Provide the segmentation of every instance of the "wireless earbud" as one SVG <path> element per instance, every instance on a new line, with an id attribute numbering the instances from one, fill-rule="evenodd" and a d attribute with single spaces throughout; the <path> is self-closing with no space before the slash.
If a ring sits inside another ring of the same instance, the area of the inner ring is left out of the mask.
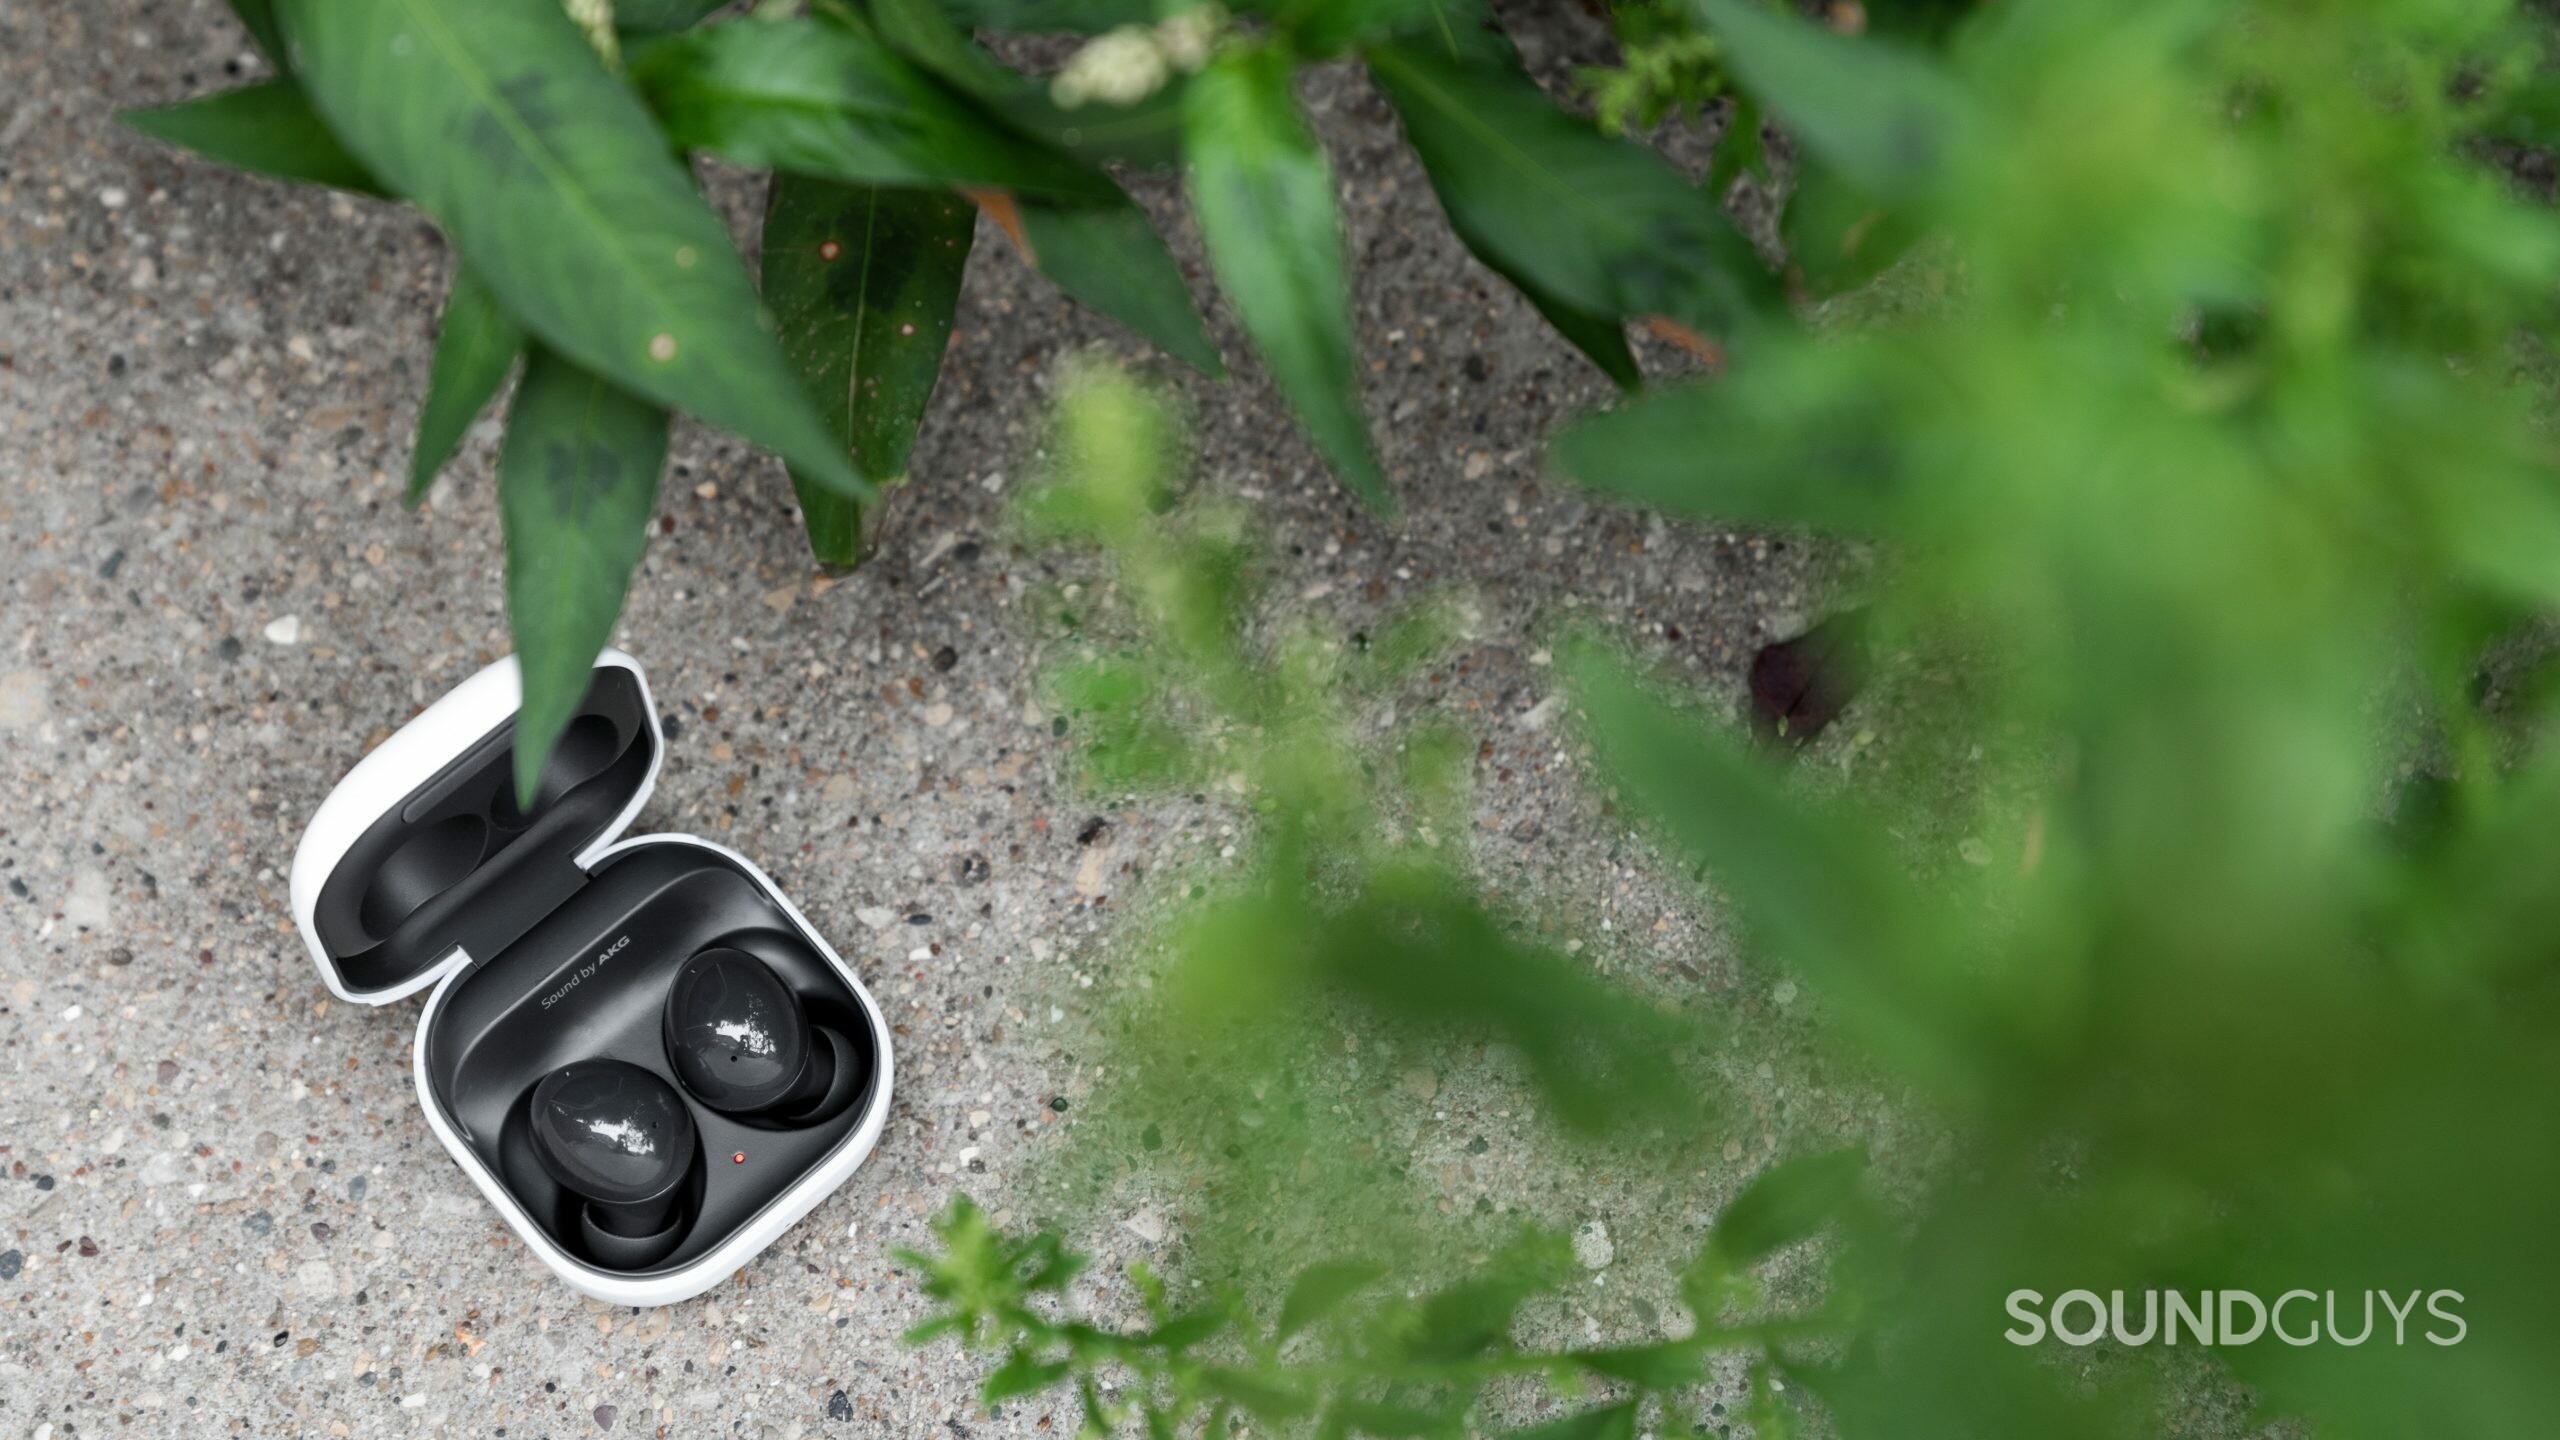
<path id="1" fill-rule="evenodd" d="M 626 1270 L 647 1265 L 671 1252 L 682 1227 L 684 1190 L 697 1156 L 696 1128 L 685 1102 L 663 1078 L 639 1066 L 612 1058 L 577 1061 L 548 1074 L 532 1091 L 530 1130 L 537 1156 L 552 1178 L 585 1201 L 580 1212 L 580 1231 L 591 1259 Z"/>
<path id="2" fill-rule="evenodd" d="M 812 1025 L 797 994 L 762 959 L 736 948 L 716 947 L 692 955 L 676 973 L 666 999 L 663 1027 L 665 1046 L 677 1078 L 696 1099 L 723 1114 L 803 1122 L 834 1111 L 851 1092 L 858 1064 L 849 1042 L 831 1028 Z"/>

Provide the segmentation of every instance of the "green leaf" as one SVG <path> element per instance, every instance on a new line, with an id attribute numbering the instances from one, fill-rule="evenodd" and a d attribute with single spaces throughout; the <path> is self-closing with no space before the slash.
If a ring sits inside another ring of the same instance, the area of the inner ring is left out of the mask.
<path id="1" fill-rule="evenodd" d="M 1330 168 L 1294 105 L 1287 54 L 1274 48 L 1228 50 L 1193 80 L 1187 108 L 1188 181 L 1198 222 L 1217 278 L 1280 387 L 1326 455 L 1351 486 L 1382 511 L 1392 514 L 1396 506 L 1371 444 L 1361 407 L 1358 357 L 1351 326 L 1344 245 Z"/>
<path id="2" fill-rule="evenodd" d="M 1819 297 L 1839 294 L 1866 284 L 1904 254 L 1921 235 L 1921 227 L 1909 214 L 1893 209 L 1851 187 L 1829 167 L 1810 157 L 1801 158 L 1780 225 L 1789 258 L 1811 294 Z"/>
<path id="3" fill-rule="evenodd" d="M 1628 341 L 1623 316 L 1589 311 L 1572 304 L 1511 263 L 1494 246 L 1477 244 L 1464 230 L 1456 230 L 1473 254 L 1521 294 L 1561 335 L 1625 392 L 1640 389 L 1644 377 Z M 1472 0 L 1441 0 L 1431 25 L 1421 32 L 1415 44 L 1448 61 L 1517 69 L 1517 58 L 1506 36 L 1487 26 L 1480 7 Z"/>
<path id="4" fill-rule="evenodd" d="M 281 69 L 286 66 L 287 49 L 274 10 L 273 0 L 229 0 L 230 7 L 258 47 L 270 61 Z"/>
<path id="5" fill-rule="evenodd" d="M 1644 376 L 1627 338 L 1623 319 L 1587 312 L 1563 300 L 1533 280 L 1512 270 L 1492 257 L 1479 253 L 1478 257 L 1519 292 L 1561 337 L 1586 357 L 1623 391 L 1634 392 L 1642 388 Z"/>
<path id="6" fill-rule="evenodd" d="M 1402 29 L 1415 42 L 1429 46 L 1436 54 L 1453 61 L 1518 66 L 1517 49 L 1483 0 L 1431 0 L 1428 16 Z"/>
<path id="7" fill-rule="evenodd" d="M 1118 204 L 1095 206 L 1031 201 L 1017 207 L 1031 264 L 1072 298 L 1123 324 L 1180 361 L 1215 379 L 1226 374 L 1221 356 L 1193 302 L 1180 268 L 1142 211 L 1124 196 Z"/>
<path id="8" fill-rule="evenodd" d="M 1671 388 L 1631 401 L 1613 412 L 1571 423 L 1553 439 L 1548 460 L 1558 473 L 1582 485 L 1667 514 L 1736 523 L 1791 525 L 1861 535 L 1891 532 L 1900 521 L 1901 478 L 1906 467 L 1897 446 L 1908 443 L 1909 426 L 1899 430 L 1857 381 L 1868 372 L 1864 356 L 1845 343 L 1821 347 L 1780 346 L 1719 380 Z"/>
<path id="9" fill-rule="evenodd" d="M 458 447 L 467 430 L 495 394 L 526 346 L 523 332 L 467 267 L 457 265 L 450 285 L 414 443 L 406 503 L 413 507 L 422 502 L 438 473 Z"/>
<path id="10" fill-rule="evenodd" d="M 118 111 L 118 121 L 143 135 L 190 150 L 227 166 L 282 179 L 375 195 L 385 193 L 360 161 L 348 152 L 312 106 L 303 88 L 291 79 L 277 79 L 160 107 Z"/>
<path id="11" fill-rule="evenodd" d="M 502 0 L 281 0 L 287 30 L 315 105 L 370 170 L 441 222 L 473 270 L 532 337 L 639 396 L 684 409 L 780 454 L 840 492 L 867 496 L 870 485 L 843 456 L 759 317 L 758 300 L 726 231 L 635 97 L 609 73 L 559 5 Z"/>
<path id="12" fill-rule="evenodd" d="M 1667 1390 L 1698 1383 L 1703 1377 L 1703 1356 L 1696 1346 L 1678 1343 L 1666 1343 L 1579 1352 L 1574 1358 L 1593 1373 L 1651 1390 Z"/>
<path id="13" fill-rule="evenodd" d="M 1125 25 L 1153 23 L 1157 17 L 1158 0 L 941 0 L 942 8 L 959 23 L 1017 32 L 1060 31 L 1095 35 Z"/>
<path id="14" fill-rule="evenodd" d="M 1233 1316 L 1224 1309 L 1211 1308 L 1188 1313 L 1168 1319 L 1139 1339 L 1139 1343 L 1173 1353 L 1185 1351 L 1213 1337 L 1227 1328 Z"/>
<path id="15" fill-rule="evenodd" d="M 1505 1440 L 1634 1440 L 1638 1416 L 1638 1401 L 1631 1400 L 1509 1434 Z"/>
<path id="16" fill-rule="evenodd" d="M 946 1335 L 966 1336 L 967 1322 L 966 1317 L 955 1315 L 943 1315 L 920 1323 L 901 1333 L 900 1340 L 901 1345 L 913 1347 L 925 1345 Z"/>
<path id="17" fill-rule="evenodd" d="M 2478 110 L 2470 128 L 2480 136 L 2538 149 L 2560 149 L 2560 72 L 2537 68 Z"/>
<path id="18" fill-rule="evenodd" d="M 832 21 L 873 37 L 965 95 L 985 102 L 1018 93 L 1028 93 L 1038 82 L 1007 68 L 975 40 L 968 29 L 954 20 L 940 0 L 869 0 L 858 14 L 840 6 L 821 6 L 813 12 L 823 21 Z"/>
<path id="19" fill-rule="evenodd" d="M 1420 1307 L 1418 1325 L 1404 1341 L 1406 1351 L 1414 1358 L 1431 1362 L 1450 1362 L 1467 1359 L 1507 1341 L 1517 1308 L 1542 1286 L 1539 1275 L 1507 1272 L 1446 1287 L 1426 1297 Z"/>
<path id="20" fill-rule="evenodd" d="M 1107 177 L 986 117 L 879 41 L 840 24 L 797 20 L 718 25 L 649 43 L 631 54 L 630 75 L 679 147 L 711 150 L 737 163 L 852 183 L 900 186 L 968 186 L 1107 202 L 1119 194 Z"/>
<path id="21" fill-rule="evenodd" d="M 1725 63 L 1743 85 L 1784 121 L 1801 143 L 1861 190 L 1883 199 L 1915 199 L 1937 183 L 1947 157 L 1956 150 L 1970 117 L 1969 101 L 1953 80 L 1928 59 L 1884 41 L 1839 36 L 1777 7 L 1746 0 L 1688 0 L 1695 12 L 1715 30 Z"/>
<path id="22" fill-rule="evenodd" d="M 1019 1397 L 1042 1392 L 1066 1377 L 1071 1368 L 1067 1361 L 1042 1361 L 1030 1352 L 1016 1347 L 1004 1364 L 988 1375 L 981 1388 L 982 1401 L 991 1406 Z"/>
<path id="23" fill-rule="evenodd" d="M 1764 1359 L 1754 1363 L 1750 1369 L 1748 1402 L 1741 1408 L 1740 1416 L 1750 1427 L 1755 1440 L 1794 1440 L 1797 1430 L 1792 1413 L 1780 1399 L 1774 1386 L 1771 1361 Z"/>
<path id="24" fill-rule="evenodd" d="M 576 712 L 589 686 L 594 661 L 607 642 L 645 543 L 667 445 L 667 412 L 551 351 L 538 348 L 531 353 L 513 401 L 499 464 L 501 515 L 506 547 L 508 611 L 523 687 L 514 745 L 517 798 L 529 806 L 548 751 Z"/>
<path id="25" fill-rule="evenodd" d="M 1853 1147 L 1780 1162 L 1757 1177 L 1719 1214 L 1709 1244 L 1729 1266 L 1739 1269 L 1810 1237 L 1834 1219 L 1855 1199 L 1867 1163 L 1863 1150 Z"/>
<path id="26" fill-rule="evenodd" d="M 1963 1095 L 1978 1096 L 2019 1060 L 2015 1041 L 1990 1021 L 1968 989 L 1951 920 L 1914 886 L 1867 828 L 1812 797 L 1788 792 L 1758 757 L 1662 700 L 1586 641 L 1579 643 L 1569 667 L 1572 692 L 1586 713 L 1601 764 L 1628 805 L 1662 825 L 1668 839 L 1711 872 L 1754 936 L 1839 1002 L 1845 1019 L 1892 1061 Z"/>
<path id="27" fill-rule="evenodd" d="M 1516 65 L 1460 64 L 1425 42 L 1396 42 L 1369 51 L 1370 68 L 1396 107 L 1456 234 L 1504 275 L 1521 277 L 1554 302 L 1591 317 L 1666 316 L 1696 328 L 1729 335 L 1780 309 L 1780 294 L 1767 268 L 1714 202 L 1649 149 L 1563 114 Z"/>
<path id="28" fill-rule="evenodd" d="M 1589 1131 L 1690 1123 L 1702 1098 L 1700 1088 L 1681 1068 L 1700 1032 L 1599 977 L 1559 950 L 1524 937 L 1445 871 L 1426 866 L 1378 866 L 1349 905 L 1337 907 L 1313 946 L 1328 984 L 1384 1012 L 1418 1023 L 1454 1023 L 1481 1028 L 1500 1038 L 1524 1065 L 1545 1107 L 1569 1129 Z M 1416 763 L 1434 748 L 1417 737 L 1407 748 Z"/>
<path id="29" fill-rule="evenodd" d="M 688 29 L 725 7 L 729 0 L 614 0 L 613 18 L 616 28 L 628 35 L 659 35 Z"/>
<path id="30" fill-rule="evenodd" d="M 1344 1399 L 1338 1404 L 1337 1413 L 1350 1426 L 1353 1433 L 1376 1437 L 1431 1437 L 1461 1433 L 1459 1416 L 1403 1406 L 1357 1399 Z"/>
<path id="31" fill-rule="evenodd" d="M 1367 1262 L 1319 1262 L 1300 1271 L 1285 1298 L 1275 1332 L 1275 1341 L 1284 1342 L 1339 1308 L 1350 1297 L 1385 1276 L 1384 1268 Z"/>
<path id="32" fill-rule="evenodd" d="M 1728 124 L 1713 154 L 1701 188 L 1712 197 L 1720 199 L 1745 172 L 1752 173 L 1765 182 L 1769 179 L 1765 142 L 1763 110 L 1756 97 L 1737 91 Z"/>
<path id="33" fill-rule="evenodd" d="M 884 487 L 902 482 L 915 438 L 941 371 L 975 230 L 976 210 L 958 197 L 933 192 L 844 185 L 787 174 L 775 176 L 763 236 L 763 285 L 783 349 L 848 456 Z M 836 494 L 793 467 L 792 476 L 813 550 L 822 563 L 848 567 L 862 559 L 865 503 Z"/>
<path id="34" fill-rule="evenodd" d="M 1087 1373 L 1077 1376 L 1078 1399 L 1082 1416 L 1082 1428 L 1078 1435 L 1109 1436 L 1115 1431 L 1115 1411 L 1102 1400 L 1091 1375 Z"/>
<path id="35" fill-rule="evenodd" d="M 1200 1371 L 1197 1378 L 1203 1389 L 1212 1395 L 1243 1408 L 1258 1418 L 1276 1422 L 1302 1417 L 1313 1409 L 1313 1400 L 1304 1394 L 1283 1388 L 1260 1376 L 1226 1369 L 1211 1368 Z M 1212 1429 L 1211 1434 L 1224 1435 L 1224 1431 Z"/>
<path id="36" fill-rule="evenodd" d="M 1088 1257 L 1065 1249 L 1062 1240 L 1055 1233 L 1043 1232 L 1013 1247 L 1010 1260 L 1017 1284 L 1026 1292 L 1063 1292 L 1088 1263 Z"/>
<path id="37" fill-rule="evenodd" d="M 906 58 L 1008 122 L 1016 130 L 1088 161 L 1117 160 L 1148 166 L 1169 164 L 1178 159 L 1184 84 L 1180 77 L 1130 105 L 1062 107 L 1051 98 L 1048 82 L 1004 67 L 956 23 L 936 0 L 872 0 L 867 9 L 870 30 Z M 841 20 L 844 12 L 830 8 L 821 13 Z"/>
<path id="38" fill-rule="evenodd" d="M 1289 35 L 1299 54 L 1318 57 L 1334 54 L 1367 38 L 1411 33 L 1435 40 L 1458 28 L 1483 24 L 1483 6 L 1475 0 L 1260 0 L 1242 7 L 1267 15 L 1273 25 Z"/>

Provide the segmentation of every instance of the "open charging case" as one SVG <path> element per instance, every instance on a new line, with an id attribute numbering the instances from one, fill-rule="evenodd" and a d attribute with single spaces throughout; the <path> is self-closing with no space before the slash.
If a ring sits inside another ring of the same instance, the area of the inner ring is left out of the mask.
<path id="1" fill-rule="evenodd" d="M 877 1142 L 891 1101 L 892 1061 L 887 1025 L 855 973 L 759 868 L 732 850 L 685 834 L 622 835 L 654 789 L 665 739 L 641 668 L 627 655 L 608 649 L 528 808 L 514 802 L 512 738 L 522 690 L 513 658 L 489 665 L 414 718 L 353 768 L 315 813 L 296 852 L 289 888 L 297 926 L 328 989 L 345 1000 L 379 1006 L 428 989 L 413 1051 L 416 1091 L 430 1125 L 459 1165 L 536 1256 L 578 1291 L 613 1304 L 658 1305 L 688 1299 L 727 1278 L 846 1180 Z M 581 1200 L 554 1181 L 535 1155 L 530 1118 L 534 1086 L 560 1066 L 601 1057 L 630 1062 L 675 1083 L 660 1024 L 670 980 L 689 957 L 712 946 L 742 950 L 762 961 L 855 1061 L 813 1116 L 786 1123 L 721 1114 L 682 1090 L 700 1149 L 682 1190 L 673 1250 L 642 1266 L 611 1264 L 580 1228 Z"/>

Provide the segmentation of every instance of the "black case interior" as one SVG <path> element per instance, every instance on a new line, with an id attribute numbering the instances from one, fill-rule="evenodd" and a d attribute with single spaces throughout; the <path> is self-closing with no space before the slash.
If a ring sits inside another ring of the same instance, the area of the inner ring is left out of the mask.
<path id="1" fill-rule="evenodd" d="M 877 1094 L 880 1039 L 868 1009 L 759 880 L 720 849 L 676 837 L 640 841 L 581 871 L 574 859 L 609 828 L 647 777 L 657 736 L 637 676 L 621 667 L 602 667 L 527 812 L 514 806 L 511 721 L 482 738 L 365 832 L 322 886 L 314 926 L 353 990 L 390 988 L 464 947 L 474 962 L 448 985 L 421 1041 L 427 1085 L 446 1122 L 561 1250 L 599 1268 L 635 1275 L 676 1271 L 720 1244 L 816 1165 L 858 1125 Z M 665 1077 L 691 1110 L 701 1145 L 676 1249 L 648 1266 L 629 1270 L 600 1263 L 580 1240 L 579 1205 L 536 1161 L 527 1125 L 532 1088 L 558 1066 L 596 1056 L 624 1059 Z M 660 1014 L 673 972 L 692 954 L 719 944 L 754 953 L 797 993 L 812 1020 L 849 1040 L 860 1067 L 848 1101 L 801 1126 L 724 1116 L 684 1092 L 665 1053 Z"/>
<path id="2" fill-rule="evenodd" d="M 441 962 L 458 944 L 477 959 L 497 955 L 586 882 L 574 859 L 612 824 L 650 773 L 656 741 L 639 678 L 627 668 L 602 667 L 544 769 L 531 810 L 517 806 L 513 781 L 513 720 L 503 722 L 381 817 L 356 840 L 321 887 L 312 919 L 317 935 L 351 992 L 391 990 Z"/>

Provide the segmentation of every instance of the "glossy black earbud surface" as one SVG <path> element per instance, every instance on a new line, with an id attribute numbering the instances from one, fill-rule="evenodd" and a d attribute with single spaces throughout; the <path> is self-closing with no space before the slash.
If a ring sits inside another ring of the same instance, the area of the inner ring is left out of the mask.
<path id="1" fill-rule="evenodd" d="M 681 1096 L 660 1076 L 639 1066 L 612 1058 L 574 1062 L 546 1076 L 532 1092 L 530 1127 L 536 1154 L 552 1178 L 587 1202 L 581 1212 L 581 1230 L 595 1259 L 625 1268 L 645 1264 L 671 1250 L 682 1219 L 680 1211 L 698 1148 L 694 1122 Z"/>
<path id="2" fill-rule="evenodd" d="M 673 977 L 664 1011 L 664 1041 L 675 1074 L 696 1099 L 726 1114 L 797 1118 L 829 1103 L 847 1056 L 845 1043 L 831 1031 L 813 1027 L 797 994 L 762 960 L 737 948 L 717 947 L 692 955 Z"/>

